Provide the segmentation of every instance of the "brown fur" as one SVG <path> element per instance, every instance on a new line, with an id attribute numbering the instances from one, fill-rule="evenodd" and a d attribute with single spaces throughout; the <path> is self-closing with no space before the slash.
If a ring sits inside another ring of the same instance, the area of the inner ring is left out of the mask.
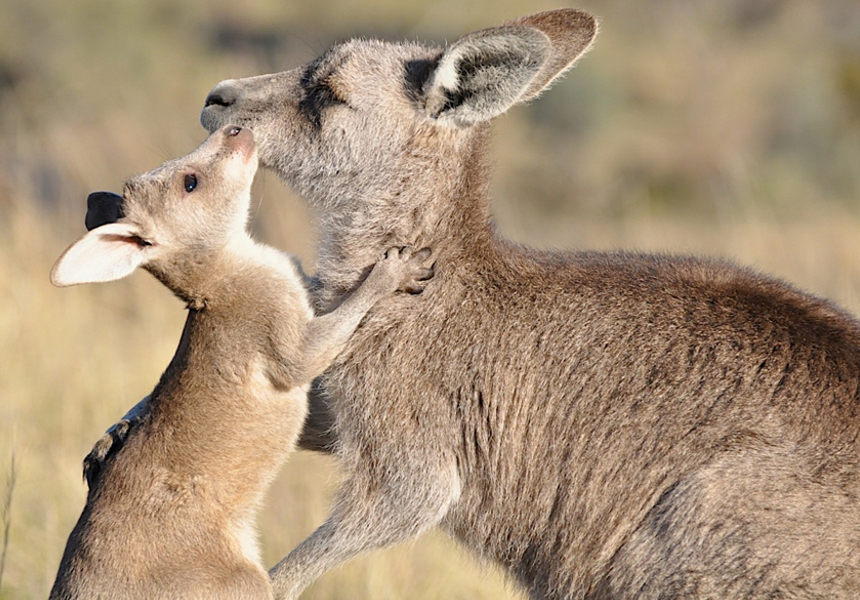
<path id="1" fill-rule="evenodd" d="M 332 313 L 313 319 L 301 275 L 291 258 L 253 242 L 245 231 L 251 182 L 256 168 L 255 146 L 250 131 L 229 127 L 214 133 L 196 152 L 129 181 L 121 202 L 123 218 L 94 229 L 60 258 L 51 277 L 60 285 L 105 280 L 90 265 L 113 269 L 103 256 L 128 251 L 189 305 L 189 313 L 176 354 L 149 399 L 147 412 L 134 427 L 120 453 L 107 462 L 94 482 L 84 510 L 68 541 L 51 599 L 251 599 L 273 597 L 269 580 L 259 561 L 254 529 L 256 512 L 269 482 L 294 446 L 306 414 L 306 393 L 309 382 L 329 364 L 373 302 L 420 274 L 407 253 L 390 252 L 359 289 Z M 194 174 L 196 187 L 190 194 L 183 188 L 187 174 Z M 116 226 L 128 228 L 121 240 Z M 128 273 L 109 271 L 110 279 Z"/>
<path id="2" fill-rule="evenodd" d="M 293 598 L 320 573 L 359 552 L 410 538 L 438 525 L 473 550 L 502 564 L 534 599 L 671 599 L 858 598 L 860 589 L 860 325 L 849 314 L 778 281 L 726 263 L 702 259 L 618 253 L 541 252 L 517 246 L 498 237 L 491 224 L 485 162 L 489 119 L 533 97 L 588 49 L 596 32 L 595 21 L 583 12 L 566 10 L 536 15 L 464 37 L 447 49 L 358 39 L 336 46 L 310 65 L 282 73 L 220 83 L 211 91 L 201 118 L 209 130 L 231 120 L 252 127 L 260 140 L 261 158 L 320 213 L 320 307 L 339 300 L 381 248 L 400 243 L 434 248 L 437 275 L 417 302 L 383 299 L 316 387 L 304 446 L 335 449 L 346 475 L 329 519 L 271 572 L 277 596 Z"/>

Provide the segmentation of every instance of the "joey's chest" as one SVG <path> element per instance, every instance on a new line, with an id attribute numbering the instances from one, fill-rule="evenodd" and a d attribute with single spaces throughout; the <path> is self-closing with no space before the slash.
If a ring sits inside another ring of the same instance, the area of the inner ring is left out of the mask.
<path id="1" fill-rule="evenodd" d="M 177 450 L 168 442 L 162 451 L 171 454 L 178 451 L 184 461 L 195 455 L 194 472 L 214 473 L 246 463 L 256 465 L 255 469 L 264 470 L 279 463 L 292 448 L 307 413 L 307 385 L 284 387 L 276 384 L 268 361 L 264 356 L 251 354 L 245 361 L 220 361 L 218 356 L 197 356 L 175 377 L 168 377 L 160 392 L 155 394 L 151 420 L 146 428 L 150 439 L 147 443 L 162 445 L 160 431 L 171 431 L 170 439 L 180 438 L 187 441 Z M 260 440 L 266 440 L 267 452 L 259 452 Z M 211 448 L 231 449 L 220 451 L 219 456 L 212 456 Z M 195 361 L 201 362 L 200 368 L 195 368 Z"/>
<path id="2" fill-rule="evenodd" d="M 213 385 L 222 384 L 245 388 L 248 392 L 263 396 L 270 394 L 276 388 L 284 388 L 283 373 L 293 368 L 301 355 L 300 350 L 303 343 L 304 322 L 300 316 L 272 311 L 261 311 L 259 307 L 252 306 L 246 311 L 236 311 L 226 314 L 204 312 L 190 315 L 177 352 L 177 366 L 183 370 L 186 377 L 211 381 Z"/>
<path id="3" fill-rule="evenodd" d="M 301 421 L 306 411 L 307 385 L 296 385 L 284 376 L 282 366 L 266 345 L 265 340 L 253 339 L 245 332 L 216 336 L 208 331 L 205 345 L 189 344 L 184 353 L 180 350 L 166 373 L 155 396 L 162 412 L 174 429 L 189 424 L 206 423 L 203 435 L 222 440 L 259 439 L 259 435 L 278 437 L 291 436 L 292 421 Z"/>

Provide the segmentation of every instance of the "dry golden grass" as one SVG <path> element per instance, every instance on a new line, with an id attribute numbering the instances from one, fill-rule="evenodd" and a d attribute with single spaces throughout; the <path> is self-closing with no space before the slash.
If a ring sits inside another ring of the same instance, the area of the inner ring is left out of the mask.
<path id="1" fill-rule="evenodd" d="M 14 454 L 17 474 L 8 516 L 10 523 L 0 600 L 46 598 L 66 539 L 85 499 L 79 462 L 101 432 L 151 389 L 174 351 L 184 317 L 181 304 L 145 273 L 122 282 L 60 290 L 47 283 L 50 267 L 64 247 L 82 233 L 83 200 L 89 190 L 119 188 L 124 178 L 191 150 L 205 135 L 195 122 L 202 98 L 217 80 L 299 65 L 343 35 L 385 34 L 397 38 L 444 39 L 518 15 L 553 7 L 540 0 L 417 3 L 333 0 L 321 4 L 260 0 L 238 10 L 235 1 L 203 0 L 180 3 L 135 0 L 121 3 L 0 0 L 0 299 L 0 496 L 5 495 Z M 496 140 L 495 211 L 502 231 L 520 241 L 546 247 L 616 248 L 697 253 L 726 257 L 777 275 L 860 314 L 860 55 L 860 10 L 852 0 L 830 2 L 826 11 L 804 2 L 641 3 L 634 7 L 596 0 L 582 4 L 603 16 L 603 31 L 592 54 L 545 98 L 500 120 Z M 306 598 L 496 599 L 521 597 L 493 568 L 479 564 L 439 533 L 361 558 L 319 580 Z M 330 459 L 297 452 L 274 485 L 260 523 L 265 562 L 273 564 L 323 520 L 338 473 Z M 313 263 L 312 215 L 272 175 L 263 175 L 255 187 L 255 227 L 260 237 Z"/>
<path id="2" fill-rule="evenodd" d="M 7 474 L 12 454 L 16 455 L 18 476 L 11 511 L 11 535 L 1 598 L 45 598 L 67 536 L 84 502 L 85 488 L 80 475 L 80 460 L 103 430 L 149 390 L 174 351 L 184 316 L 181 304 L 147 274 L 138 274 L 123 282 L 58 290 L 49 285 L 46 273 L 66 242 L 35 213 L 23 210 L 4 223 L 0 247 L 0 355 L 4 364 L 0 374 L 0 473 Z M 788 219 L 772 215 L 749 215 L 722 222 L 642 216 L 625 220 L 570 224 L 561 231 L 545 225 L 546 235 L 504 229 L 534 243 L 606 248 L 618 247 L 703 253 L 726 256 L 777 274 L 836 301 L 856 313 L 860 312 L 860 218 L 835 211 Z M 405 598 L 416 599 L 518 597 L 492 567 L 481 567 L 439 533 L 421 540 L 367 555 L 324 577 L 307 594 L 307 598 Z M 327 458 L 297 452 L 274 485 L 260 523 L 265 561 L 272 565 L 323 520 L 338 475 L 334 464 Z"/>

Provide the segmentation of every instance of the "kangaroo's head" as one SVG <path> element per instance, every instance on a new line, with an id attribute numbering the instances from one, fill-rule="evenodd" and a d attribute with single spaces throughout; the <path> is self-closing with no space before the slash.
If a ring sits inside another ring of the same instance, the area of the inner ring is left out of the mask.
<path id="1" fill-rule="evenodd" d="M 126 182 L 122 196 L 105 192 L 92 193 L 88 199 L 87 228 L 91 230 L 62 254 L 51 272 L 51 281 L 58 286 L 115 280 L 127 276 L 139 265 L 152 272 L 182 297 L 181 282 L 191 277 L 233 240 L 247 238 L 246 227 L 250 198 L 250 189 L 257 166 L 256 144 L 248 128 L 230 125 L 214 132 L 195 150 L 187 156 L 170 161 L 151 171 L 134 177 Z"/>
<path id="2" fill-rule="evenodd" d="M 590 47 L 598 29 L 594 17 L 578 10 L 561 10 L 537 14 L 497 27 L 468 34 L 447 48 L 359 39 L 336 45 L 310 64 L 286 72 L 221 82 L 208 94 L 200 121 L 210 132 L 231 122 L 252 128 L 259 145 L 261 163 L 273 169 L 314 207 L 323 219 L 323 245 L 328 234 L 325 218 L 329 214 L 329 225 L 379 229 L 375 238 L 389 234 L 388 242 L 433 243 L 434 239 L 417 240 L 410 231 L 433 228 L 435 223 L 445 219 L 443 203 L 456 204 L 466 188 L 483 190 L 486 183 L 466 172 L 480 161 L 487 122 L 516 105 L 534 99 L 566 70 Z"/>
<path id="3" fill-rule="evenodd" d="M 433 248 L 437 263 L 437 280 L 444 278 L 446 264 L 469 265 L 468 256 L 481 256 L 493 241 L 485 157 L 489 122 L 513 106 L 536 98 L 590 48 L 598 29 L 595 18 L 579 10 L 558 10 L 534 15 L 465 36 L 446 48 L 358 39 L 336 45 L 310 64 L 280 73 L 220 82 L 208 95 L 200 119 L 209 132 L 232 122 L 252 129 L 259 146 L 260 162 L 275 171 L 314 208 L 320 227 L 316 274 L 326 295 L 352 288 L 384 248 L 399 245 Z"/>

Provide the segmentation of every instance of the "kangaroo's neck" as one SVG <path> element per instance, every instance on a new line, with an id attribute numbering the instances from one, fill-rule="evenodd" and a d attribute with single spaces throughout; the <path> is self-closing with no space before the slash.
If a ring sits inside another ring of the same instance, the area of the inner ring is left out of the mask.
<path id="1" fill-rule="evenodd" d="M 486 132 L 480 132 L 463 148 L 464 158 L 442 153 L 427 160 L 426 168 L 413 168 L 402 178 L 401 187 L 393 188 L 388 198 L 357 198 L 342 207 L 319 212 L 320 238 L 318 251 L 317 276 L 322 289 L 318 297 L 320 304 L 326 306 L 355 287 L 389 247 L 409 246 L 414 249 L 431 248 L 437 264 L 461 259 L 466 255 L 480 253 L 492 244 L 494 239 L 488 191 L 489 169 L 486 162 Z"/>

